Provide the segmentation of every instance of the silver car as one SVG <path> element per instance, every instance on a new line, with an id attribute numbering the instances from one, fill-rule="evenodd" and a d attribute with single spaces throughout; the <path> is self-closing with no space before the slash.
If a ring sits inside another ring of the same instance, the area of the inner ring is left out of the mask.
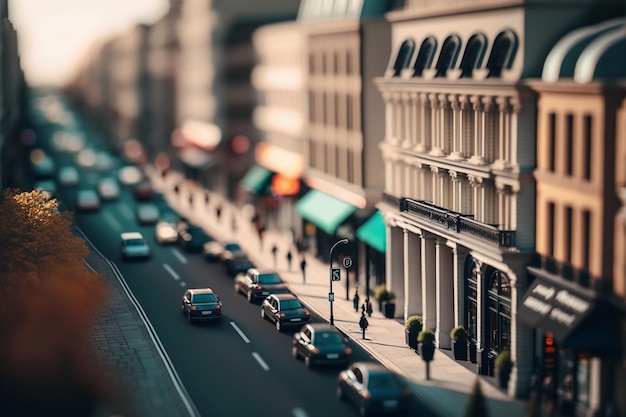
<path id="1" fill-rule="evenodd" d="M 136 258 L 146 258 L 150 257 L 150 249 L 146 241 L 140 232 L 127 232 L 121 234 L 121 250 L 123 259 Z"/>

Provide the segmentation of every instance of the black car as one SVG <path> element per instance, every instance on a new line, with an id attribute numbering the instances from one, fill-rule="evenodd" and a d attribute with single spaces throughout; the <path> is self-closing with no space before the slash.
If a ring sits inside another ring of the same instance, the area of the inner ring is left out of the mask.
<path id="1" fill-rule="evenodd" d="M 280 332 L 286 327 L 300 325 L 309 322 L 311 318 L 310 313 L 302 304 L 298 298 L 292 294 L 271 294 L 263 302 L 261 306 L 261 318 L 274 322 L 276 329 Z"/>
<path id="2" fill-rule="evenodd" d="M 227 242 L 211 241 L 204 245 L 203 251 L 206 261 L 223 261 L 227 257 L 234 251 L 241 251 L 242 249 L 237 242 Z"/>
<path id="3" fill-rule="evenodd" d="M 181 308 L 182 312 L 188 319 L 190 323 L 196 321 L 202 321 L 219 320 L 222 316 L 222 302 L 218 296 L 209 288 L 203 288 L 199 289 L 187 289 L 183 296 Z"/>
<path id="4" fill-rule="evenodd" d="M 178 235 L 178 241 L 182 248 L 189 252 L 201 252 L 206 242 L 212 240 L 201 227 L 193 225 L 188 225 L 185 229 L 179 230 Z"/>
<path id="5" fill-rule="evenodd" d="M 233 277 L 240 273 L 244 273 L 251 268 L 255 268 L 255 266 L 250 260 L 245 252 L 241 251 L 237 251 L 235 252 L 230 252 L 230 256 L 227 257 L 222 263 L 223 268 L 226 273 L 231 277 Z"/>
<path id="6" fill-rule="evenodd" d="M 255 268 L 251 268 L 244 273 L 240 273 L 235 278 L 234 288 L 236 292 L 244 294 L 250 303 L 257 302 L 264 299 L 270 294 L 283 293 L 290 293 L 287 285 L 276 272 L 260 270 Z"/>
<path id="7" fill-rule="evenodd" d="M 373 362 L 356 362 L 340 373 L 337 380 L 336 391 L 338 398 L 350 401 L 358 407 L 360 415 L 365 416 L 372 414 L 400 413 L 406 411 L 410 394 L 408 387 L 398 376 L 380 364 Z"/>
<path id="8" fill-rule="evenodd" d="M 302 327 L 293 337 L 292 356 L 297 359 L 301 357 L 304 358 L 305 364 L 309 369 L 315 365 L 328 364 L 345 364 L 350 358 L 353 350 L 348 346 L 346 338 L 334 327 L 324 323 L 317 323 L 313 324 L 309 323 Z"/>

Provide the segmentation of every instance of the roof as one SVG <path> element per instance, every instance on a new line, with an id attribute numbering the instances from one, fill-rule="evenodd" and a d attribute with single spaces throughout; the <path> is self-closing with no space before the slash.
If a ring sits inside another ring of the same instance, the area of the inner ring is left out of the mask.
<path id="1" fill-rule="evenodd" d="M 125 240 L 130 239 L 143 239 L 143 237 L 141 233 L 137 232 L 127 232 L 121 234 L 121 239 Z"/>
<path id="2" fill-rule="evenodd" d="M 212 294 L 215 292 L 210 288 L 194 288 L 188 290 L 195 294 Z"/>
<path id="3" fill-rule="evenodd" d="M 274 294 L 270 294 L 270 296 L 276 297 L 279 301 L 290 299 L 299 299 L 294 294 L 288 293 L 272 293 Z"/>
<path id="4" fill-rule="evenodd" d="M 626 78 L 626 68 L 622 61 L 626 53 L 626 17 L 621 17 L 593 25 L 577 29 L 567 34 L 556 43 L 548 55 L 544 64 L 542 80 L 546 82 L 554 82 L 564 79 L 572 79 L 579 83 L 587 83 L 601 79 L 603 80 L 622 79 Z"/>

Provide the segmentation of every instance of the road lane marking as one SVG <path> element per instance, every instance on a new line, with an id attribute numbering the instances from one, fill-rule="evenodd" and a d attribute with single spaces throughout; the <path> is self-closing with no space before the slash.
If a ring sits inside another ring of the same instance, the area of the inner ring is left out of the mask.
<path id="1" fill-rule="evenodd" d="M 113 215 L 110 211 L 103 211 L 103 215 L 108 223 L 112 225 L 114 229 L 121 230 L 122 228 L 121 224 L 118 221 Z"/>
<path id="2" fill-rule="evenodd" d="M 180 282 L 181 287 L 185 288 L 186 286 L 187 288 L 187 284 L 183 281 Z"/>
<path id="3" fill-rule="evenodd" d="M 293 416 L 296 417 L 308 417 L 307 413 L 301 408 L 294 408 L 292 411 Z"/>
<path id="4" fill-rule="evenodd" d="M 244 341 L 246 343 L 250 343 L 250 341 L 245 335 L 241 329 L 233 322 L 230 322 L 231 325 Z"/>
<path id="5" fill-rule="evenodd" d="M 269 371 L 270 369 L 266 362 L 263 360 L 257 352 L 253 352 L 252 355 L 257 361 L 260 365 L 265 371 Z"/>
<path id="6" fill-rule="evenodd" d="M 172 248 L 171 250 L 173 254 L 181 263 L 186 264 L 188 261 L 186 257 L 176 248 Z"/>
<path id="7" fill-rule="evenodd" d="M 163 267 L 167 270 L 170 275 L 172 275 L 175 280 L 180 280 L 180 276 L 167 264 L 163 264 Z"/>
<path id="8" fill-rule="evenodd" d="M 131 220 L 135 217 L 132 210 L 127 206 L 125 205 L 120 205 L 118 207 L 121 213 L 126 219 Z"/>

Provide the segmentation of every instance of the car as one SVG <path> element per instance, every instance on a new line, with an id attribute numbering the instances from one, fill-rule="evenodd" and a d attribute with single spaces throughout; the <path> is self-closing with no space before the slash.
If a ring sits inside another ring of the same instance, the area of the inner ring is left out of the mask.
<path id="1" fill-rule="evenodd" d="M 276 272 L 269 270 L 262 270 L 255 268 L 250 268 L 244 273 L 238 274 L 235 278 L 234 288 L 236 292 L 245 295 L 250 303 L 257 302 L 263 300 L 270 294 L 285 293 L 290 293 L 287 285 Z"/>
<path id="2" fill-rule="evenodd" d="M 189 252 L 199 252 L 202 250 L 205 243 L 211 240 L 211 239 L 201 227 L 189 224 L 188 224 L 186 228 L 179 230 L 178 235 L 178 241 L 183 249 Z"/>
<path id="3" fill-rule="evenodd" d="M 151 183 L 147 180 L 142 180 L 134 184 L 132 189 L 135 200 L 140 201 L 148 201 L 152 199 L 153 189 Z"/>
<path id="4" fill-rule="evenodd" d="M 101 199 L 105 201 L 109 201 L 118 200 L 120 193 L 120 188 L 118 182 L 113 178 L 109 178 L 105 177 L 100 179 L 98 183 L 98 193 Z"/>
<path id="5" fill-rule="evenodd" d="M 157 223 L 160 215 L 159 210 L 156 205 L 152 203 L 145 202 L 143 203 L 139 203 L 136 208 L 136 216 L 138 223 L 144 225 Z"/>
<path id="6" fill-rule="evenodd" d="M 225 256 L 229 256 L 228 253 L 232 253 L 232 251 L 240 251 L 242 250 L 240 246 L 237 242 L 228 242 L 210 241 L 205 244 L 203 250 L 204 255 L 206 260 L 211 261 L 223 261 L 225 258 Z"/>
<path id="7" fill-rule="evenodd" d="M 187 318 L 190 323 L 197 321 L 211 321 L 220 320 L 222 316 L 222 302 L 220 299 L 211 288 L 199 288 L 195 289 L 187 289 L 183 295 L 181 308 L 182 312 Z"/>
<path id="8" fill-rule="evenodd" d="M 100 209 L 100 199 L 98 195 L 94 190 L 88 189 L 82 189 L 78 191 L 76 199 L 76 209 L 80 211 L 96 211 Z"/>
<path id="9" fill-rule="evenodd" d="M 226 272 L 228 276 L 233 277 L 240 273 L 244 273 L 251 268 L 255 268 L 255 266 L 248 257 L 246 253 L 242 251 L 236 251 L 234 252 L 230 252 L 228 257 L 223 260 L 222 265 L 224 272 Z"/>
<path id="10" fill-rule="evenodd" d="M 47 198 L 55 198 L 57 194 L 57 190 L 56 183 L 51 180 L 44 180 L 34 183 L 34 190 L 46 195 Z"/>
<path id="11" fill-rule="evenodd" d="M 78 171 L 75 167 L 71 166 L 62 166 L 59 170 L 57 177 L 58 182 L 63 186 L 75 186 L 79 184 L 80 176 Z"/>
<path id="12" fill-rule="evenodd" d="M 395 374 L 377 362 L 355 362 L 338 375 L 336 387 L 336 395 L 341 400 L 347 400 L 358 407 L 360 415 L 365 416 L 372 414 L 396 414 L 406 411 L 410 395 L 410 391 L 405 383 Z"/>
<path id="13" fill-rule="evenodd" d="M 324 323 L 310 323 L 303 326 L 299 331 L 295 333 L 292 342 L 292 356 L 296 359 L 303 358 L 307 368 L 311 368 L 316 365 L 329 364 L 333 365 L 347 363 L 352 354 L 352 350 L 348 345 L 346 337 L 334 327 Z"/>
<path id="14" fill-rule="evenodd" d="M 123 259 L 136 258 L 150 258 L 150 249 L 146 241 L 143 236 L 140 232 L 125 232 L 120 235 L 121 239 L 121 251 Z"/>
<path id="15" fill-rule="evenodd" d="M 303 323 L 309 322 L 311 318 L 310 313 L 294 294 L 271 294 L 262 302 L 260 312 L 263 319 L 273 322 L 278 332 L 289 326 L 299 326 Z"/>
<path id="16" fill-rule="evenodd" d="M 118 171 L 118 178 L 120 182 L 124 185 L 128 185 L 132 186 L 143 180 L 144 178 L 142 171 L 137 167 L 132 165 L 121 167 Z"/>
<path id="17" fill-rule="evenodd" d="M 178 238 L 178 233 L 175 227 L 175 225 L 167 221 L 161 220 L 156 223 L 155 228 L 155 238 L 158 244 L 162 245 L 164 244 L 173 243 L 177 242 Z"/>

